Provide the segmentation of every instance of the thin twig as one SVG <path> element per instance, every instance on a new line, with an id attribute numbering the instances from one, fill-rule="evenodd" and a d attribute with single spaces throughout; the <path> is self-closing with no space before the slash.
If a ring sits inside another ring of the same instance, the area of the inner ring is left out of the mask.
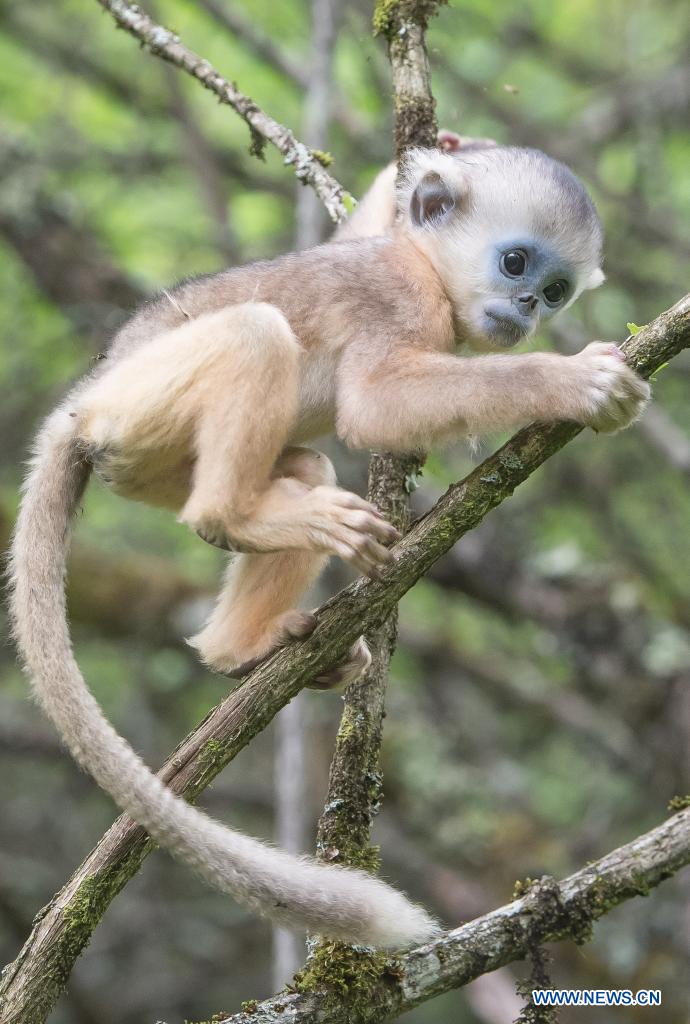
<path id="1" fill-rule="evenodd" d="M 187 72 L 218 97 L 219 101 L 230 106 L 249 126 L 252 133 L 252 151 L 260 155 L 264 141 L 268 141 L 280 151 L 286 165 L 293 167 L 295 175 L 304 184 L 310 185 L 322 201 L 331 219 L 337 223 L 345 217 L 348 211 L 344 198 L 347 194 L 341 185 L 326 170 L 313 151 L 297 139 L 292 131 L 269 116 L 231 82 L 218 73 L 209 62 L 184 45 L 175 33 L 154 21 L 137 6 L 122 0 L 97 0 L 100 5 L 111 13 L 118 25 L 136 38 L 154 54 Z"/>

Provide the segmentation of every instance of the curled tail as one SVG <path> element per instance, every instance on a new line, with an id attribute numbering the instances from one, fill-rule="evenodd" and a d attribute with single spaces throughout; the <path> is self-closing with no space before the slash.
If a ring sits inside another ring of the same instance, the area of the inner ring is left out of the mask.
<path id="1" fill-rule="evenodd" d="M 360 871 L 320 865 L 309 858 L 297 858 L 231 830 L 192 807 L 165 787 L 110 725 L 87 686 L 74 659 L 66 614 L 64 580 L 72 519 L 91 472 L 68 413 L 60 408 L 47 422 L 38 437 L 36 455 L 26 486 L 15 533 L 11 559 L 11 609 L 18 645 L 39 701 L 62 735 L 75 758 L 136 822 L 145 828 L 158 843 L 195 870 L 205 881 L 274 921 L 293 927 L 301 926 L 329 937 L 386 948 L 398 948 L 430 939 L 439 929 L 426 912 L 380 881 Z"/>

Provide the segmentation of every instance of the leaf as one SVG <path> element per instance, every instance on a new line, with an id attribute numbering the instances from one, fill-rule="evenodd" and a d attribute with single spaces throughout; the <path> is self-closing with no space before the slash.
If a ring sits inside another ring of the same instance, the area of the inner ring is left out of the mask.
<path id="1" fill-rule="evenodd" d="M 633 322 L 628 322 L 626 325 L 630 335 L 634 337 L 648 325 L 639 326 Z"/>

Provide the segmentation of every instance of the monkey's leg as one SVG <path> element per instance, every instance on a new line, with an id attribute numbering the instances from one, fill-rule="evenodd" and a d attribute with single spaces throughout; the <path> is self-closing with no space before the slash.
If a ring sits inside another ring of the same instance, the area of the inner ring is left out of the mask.
<path id="1" fill-rule="evenodd" d="M 307 357 L 280 311 L 266 304 L 246 304 L 214 315 L 224 324 L 226 343 L 224 353 L 200 372 L 194 382 L 194 466 L 191 492 L 178 518 L 211 544 L 248 553 L 283 551 L 290 548 L 339 555 L 367 575 L 376 576 L 392 556 L 383 544 L 400 536 L 367 500 L 328 484 L 307 487 L 294 476 L 274 476 L 274 465 L 296 427 L 298 410 L 299 361 Z"/>
<path id="2" fill-rule="evenodd" d="M 299 366 L 304 351 L 279 310 L 267 304 L 247 302 L 210 313 L 155 336 L 112 364 L 78 397 L 79 432 L 95 463 L 117 492 L 137 500 L 174 509 L 190 525 L 215 523 L 221 531 L 229 509 L 236 510 L 238 520 L 251 519 L 257 501 L 269 489 L 273 467 L 297 418 Z"/>
<path id="3" fill-rule="evenodd" d="M 299 385 L 302 361 L 308 357 L 280 310 L 267 303 L 245 303 L 207 314 L 151 339 L 113 363 L 83 391 L 76 404 L 81 439 L 91 453 L 95 467 L 119 494 L 179 511 L 179 519 L 216 546 L 247 552 L 273 552 L 296 549 L 339 555 L 365 574 L 375 576 L 392 555 L 383 545 L 399 535 L 366 500 L 331 485 L 306 488 L 292 477 L 273 477 L 274 464 L 298 425 Z"/>
<path id="4" fill-rule="evenodd" d="M 312 614 L 295 608 L 300 598 L 321 572 L 328 558 L 328 554 L 302 550 L 290 550 L 273 554 L 240 554 L 230 563 L 224 585 L 215 608 L 205 628 L 189 642 L 199 651 L 203 661 L 216 671 L 236 677 L 244 675 L 262 659 L 290 640 L 310 635 L 316 621 Z M 335 486 L 335 472 L 330 461 L 321 453 L 305 448 L 293 447 L 285 450 L 276 463 L 273 478 L 289 478 L 305 491 L 320 485 Z M 317 679 L 313 688 L 326 689 L 351 682 L 369 666 L 370 654 L 362 638 L 352 649 L 347 661 Z"/>

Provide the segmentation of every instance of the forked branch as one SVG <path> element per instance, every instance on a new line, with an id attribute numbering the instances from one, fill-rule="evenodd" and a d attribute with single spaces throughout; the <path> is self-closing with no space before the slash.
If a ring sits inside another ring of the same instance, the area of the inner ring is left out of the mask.
<path id="1" fill-rule="evenodd" d="M 253 1007 L 251 1013 L 244 1012 L 220 1019 L 229 1024 L 274 1024 L 278 1020 L 287 1024 L 381 1024 L 440 994 L 462 986 L 495 969 L 528 956 L 536 944 L 571 939 L 579 943 L 589 939 L 593 923 L 620 904 L 636 896 L 643 895 L 690 863 L 690 808 L 671 817 L 661 825 L 558 883 L 548 876 L 533 884 L 525 895 L 446 934 L 434 942 L 397 957 L 378 955 L 372 962 L 372 972 L 363 979 L 348 975 L 346 966 L 339 991 L 316 986 L 310 991 L 279 995 Z"/>

